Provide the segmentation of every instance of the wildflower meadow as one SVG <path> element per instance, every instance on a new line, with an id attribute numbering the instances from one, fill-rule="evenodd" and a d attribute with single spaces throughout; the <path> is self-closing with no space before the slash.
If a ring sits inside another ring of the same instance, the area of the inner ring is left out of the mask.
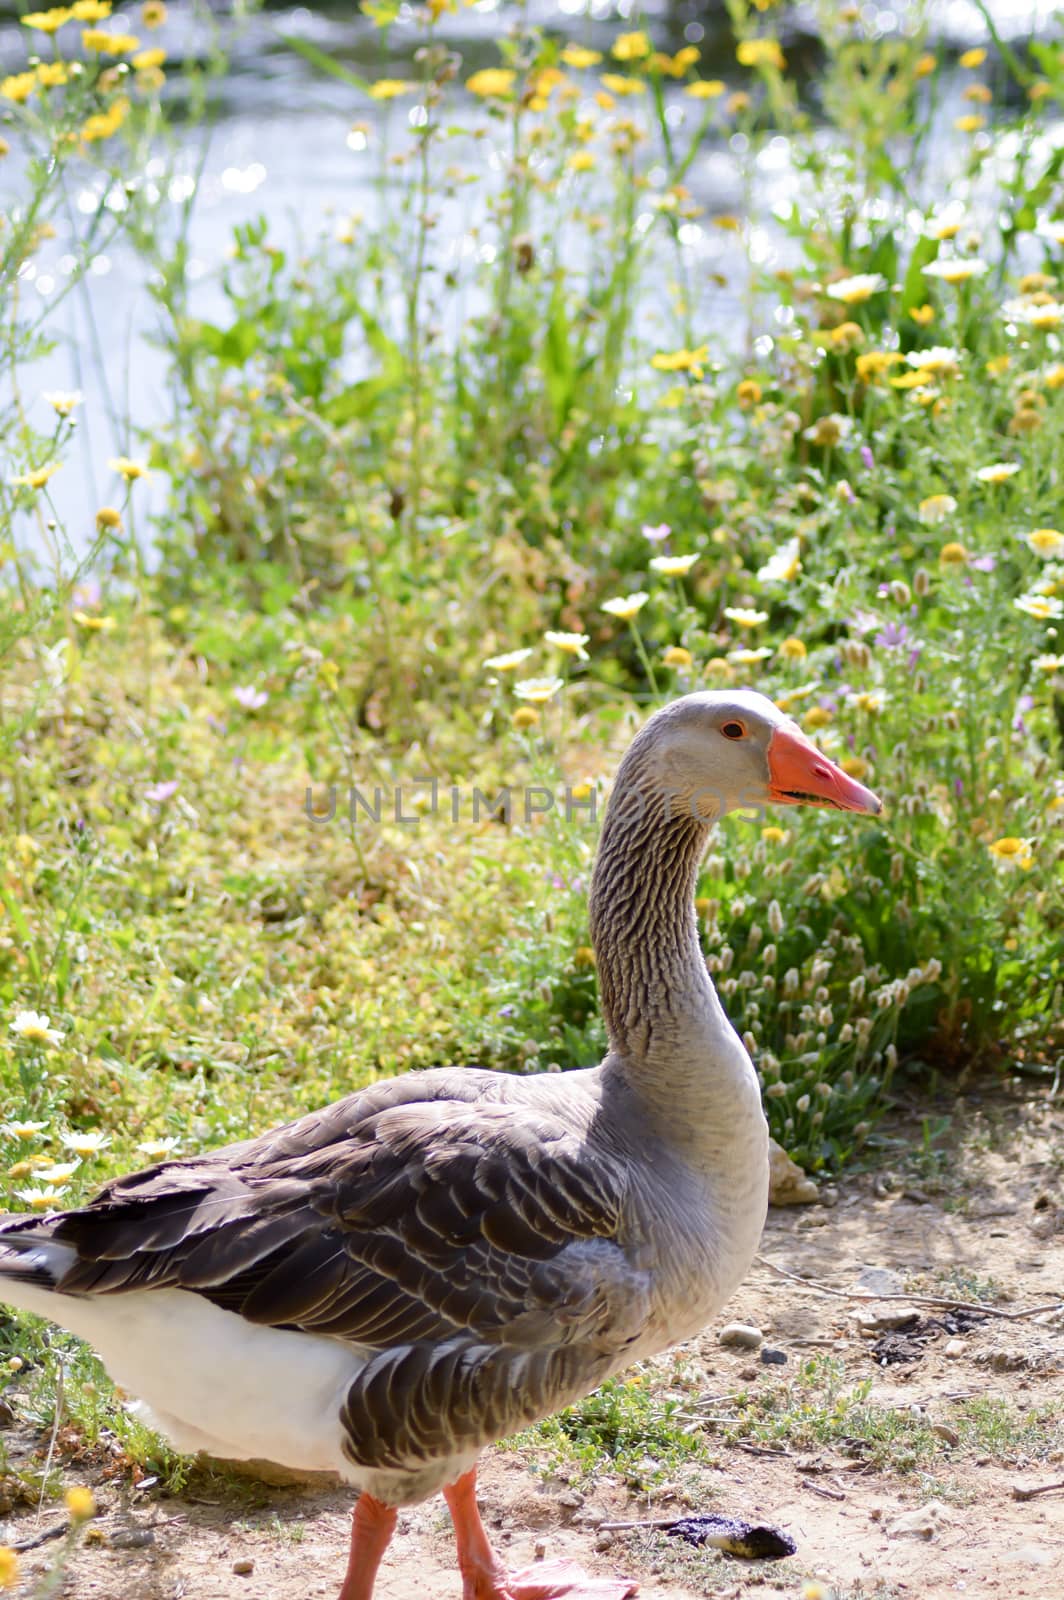
<path id="1" fill-rule="evenodd" d="M 707 963 L 760 1071 L 772 1134 L 813 1174 L 868 1160 L 898 1095 L 916 1096 L 978 1075 L 1059 1077 L 1064 907 L 1064 57 L 1059 32 L 1007 39 L 981 5 L 983 42 L 958 52 L 935 31 L 935 7 L 910 3 L 884 32 L 876 8 L 820 3 L 799 50 L 791 7 L 729 0 L 710 34 L 637 9 L 363 1 L 355 56 L 277 21 L 271 43 L 334 108 L 357 204 L 311 190 L 298 215 L 249 210 L 209 261 L 195 247 L 196 210 L 234 43 L 260 13 L 78 0 L 11 21 L 0 73 L 0 850 L 0 1207 L 74 1205 L 109 1174 L 243 1137 L 388 1073 L 447 1062 L 549 1072 L 596 1063 L 604 1048 L 585 901 L 598 821 L 620 750 L 651 708 L 695 688 L 753 687 L 768 695 L 885 803 L 878 818 L 783 810 L 728 818 L 704 863 L 697 904 Z M 124 362 L 153 361 L 151 409 L 127 404 L 95 306 L 103 255 L 120 260 L 143 326 Z M 536 788 L 552 801 L 453 811 L 441 796 Z M 114 1412 L 95 1376 L 68 1401 L 88 1434 Z M 152 1453 L 127 1419 L 129 1449 Z"/>

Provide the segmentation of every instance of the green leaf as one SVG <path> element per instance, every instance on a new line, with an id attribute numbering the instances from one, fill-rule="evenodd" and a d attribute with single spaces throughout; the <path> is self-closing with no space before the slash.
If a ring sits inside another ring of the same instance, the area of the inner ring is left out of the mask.
<path id="1" fill-rule="evenodd" d="M 351 71 L 318 47 L 307 40 L 297 36 L 279 32 L 278 37 L 288 46 L 300 54 L 312 65 L 318 68 L 321 72 L 334 77 L 368 94 L 371 86 L 370 81 Z"/>
<path id="2" fill-rule="evenodd" d="M 907 315 L 914 308 L 925 303 L 927 296 L 927 282 L 923 269 L 937 258 L 939 247 L 938 240 L 926 237 L 919 239 L 912 253 L 903 286 L 900 309 L 901 315 Z"/>
<path id="3" fill-rule="evenodd" d="M 564 423 L 572 404 L 576 372 L 576 364 L 570 336 L 570 326 L 562 282 L 559 275 L 554 284 L 548 314 L 542 361 L 545 385 L 554 416 L 555 426 L 560 428 Z"/>

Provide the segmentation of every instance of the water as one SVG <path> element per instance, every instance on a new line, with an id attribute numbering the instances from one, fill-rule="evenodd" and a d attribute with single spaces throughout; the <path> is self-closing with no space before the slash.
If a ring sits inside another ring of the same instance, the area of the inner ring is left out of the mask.
<path id="1" fill-rule="evenodd" d="M 380 34 L 354 7 L 296 7 L 253 16 L 231 43 L 231 69 L 220 85 L 212 129 L 190 128 L 175 172 L 157 161 L 144 176 L 157 192 L 162 226 L 167 227 L 201 167 L 190 235 L 196 315 L 210 319 L 223 309 L 211 274 L 228 249 L 234 224 L 265 214 L 272 237 L 288 246 L 314 237 L 327 215 L 376 214 L 376 156 L 352 131 L 352 123 L 381 117 L 384 109 L 345 84 L 319 73 L 283 40 L 286 34 L 306 39 L 365 77 L 413 75 L 409 54 L 419 41 L 412 29 L 392 29 L 389 57 L 381 58 Z M 76 290 L 59 305 L 52 325 L 60 346 L 26 377 L 30 414 L 43 429 L 50 426 L 51 410 L 40 394 L 51 389 L 82 389 L 78 445 L 49 488 L 74 549 L 84 549 L 91 537 L 95 508 L 118 498 L 118 485 L 104 464 L 115 453 L 143 454 L 143 447 L 119 419 L 147 429 L 167 415 L 164 356 L 149 340 L 156 314 L 140 262 L 121 245 L 97 252 L 85 292 Z M 715 280 L 738 279 L 742 252 L 735 236 L 695 224 L 685 229 L 685 241 L 701 290 L 699 326 L 740 332 L 743 318 L 733 291 Z M 703 52 L 700 72 L 738 82 L 728 31 L 698 3 L 640 8 L 655 40 L 670 49 L 695 41 Z M 790 204 L 795 183 L 788 140 L 777 136 L 761 151 L 756 174 L 758 218 L 748 241 L 756 258 L 784 263 L 788 246 L 773 222 L 774 209 Z M 605 49 L 631 6 L 596 0 L 532 0 L 530 21 Z M 463 57 L 463 74 L 498 61 L 495 39 L 507 25 L 494 0 L 480 0 L 476 6 L 441 19 L 440 34 Z M 710 215 L 740 206 L 739 153 L 721 143 L 704 149 L 687 180 Z M 74 262 L 61 233 L 26 269 L 23 294 L 43 305 L 55 299 Z M 971 0 L 940 0 L 933 8 L 933 28 L 941 41 L 956 49 L 985 39 L 985 24 Z M 1051 0 L 994 0 L 995 21 L 1004 37 L 1018 40 L 1050 26 Z M 201 53 L 205 41 L 189 8 L 175 0 L 164 35 L 173 62 Z M 814 13 L 801 7 L 787 14 L 789 57 L 800 75 L 815 50 Z M 436 248 L 460 251 L 467 220 L 460 204 L 442 205 Z M 25 29 L 0 23 L 0 72 L 16 69 L 25 57 Z M 103 181 L 87 179 L 70 193 L 70 206 L 84 217 L 94 213 L 106 191 Z M 878 28 L 886 34 L 904 26 L 908 7 L 885 5 L 872 11 Z M 161 500 L 164 486 L 158 481 L 135 491 L 142 515 Z M 410 102 L 392 103 L 396 142 Z M 125 203 L 117 187 L 107 197 L 112 209 Z M 0 184 L 16 177 L 8 160 Z M 943 127 L 954 109 L 947 93 Z"/>

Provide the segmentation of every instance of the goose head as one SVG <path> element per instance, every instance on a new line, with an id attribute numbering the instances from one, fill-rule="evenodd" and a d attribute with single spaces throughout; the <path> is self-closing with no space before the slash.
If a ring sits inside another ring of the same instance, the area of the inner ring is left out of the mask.
<path id="1" fill-rule="evenodd" d="M 762 694 L 747 690 L 696 692 L 668 704 L 649 720 L 632 746 L 644 788 L 648 784 L 661 793 L 671 812 L 710 819 L 734 810 L 771 805 L 811 805 L 878 815 L 882 808 L 879 799 L 821 752 L 792 719 Z"/>

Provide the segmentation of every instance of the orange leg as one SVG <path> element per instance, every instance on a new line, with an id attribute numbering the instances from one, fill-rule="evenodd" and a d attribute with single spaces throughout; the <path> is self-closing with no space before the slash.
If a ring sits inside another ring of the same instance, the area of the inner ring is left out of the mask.
<path id="1" fill-rule="evenodd" d="M 348 1565 L 339 1600 L 371 1600 L 376 1575 L 381 1560 L 394 1531 L 397 1517 L 397 1510 L 377 1500 L 368 1493 L 363 1493 L 357 1501 L 352 1518 L 351 1542 Z"/>
<path id="2" fill-rule="evenodd" d="M 478 1510 L 475 1487 L 476 1476 L 474 1468 L 443 1491 L 455 1529 L 458 1557 L 463 1580 L 463 1600 L 627 1600 L 636 1593 L 637 1585 L 630 1579 L 602 1579 L 589 1576 L 574 1564 L 562 1561 L 539 1562 L 516 1572 L 508 1572 L 491 1547 Z"/>

